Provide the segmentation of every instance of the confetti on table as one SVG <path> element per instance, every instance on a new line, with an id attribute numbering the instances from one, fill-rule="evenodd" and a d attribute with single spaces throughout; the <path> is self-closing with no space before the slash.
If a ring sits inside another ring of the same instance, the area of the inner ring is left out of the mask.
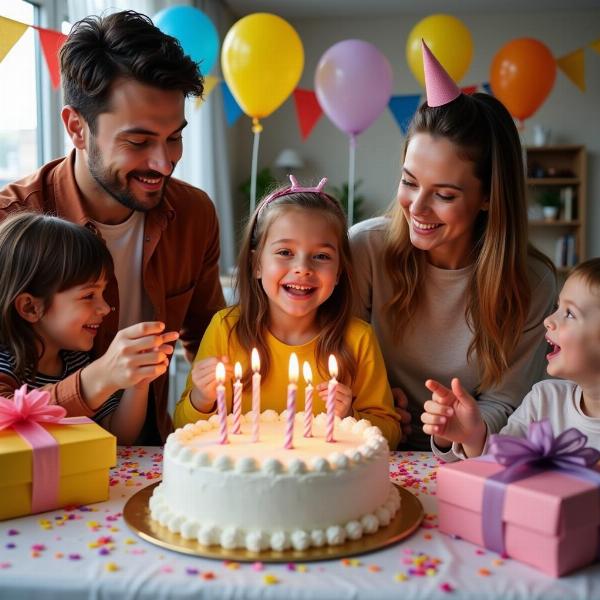
<path id="1" fill-rule="evenodd" d="M 172 566 L 168 565 L 165 565 L 160 568 L 160 572 L 165 573 L 173 573 L 174 570 Z"/>
<path id="2" fill-rule="evenodd" d="M 240 563 L 235 562 L 231 561 L 225 561 L 226 563 L 225 565 L 227 569 L 232 570 L 237 570 L 241 567 Z"/>
<path id="3" fill-rule="evenodd" d="M 10 536 L 15 536 L 20 534 L 19 530 L 15 529 L 9 529 L 7 533 L 9 537 Z"/>
<path id="4" fill-rule="evenodd" d="M 500 559 L 494 559 L 492 562 L 493 565 L 496 566 L 500 566 L 504 565 L 504 560 Z"/>
<path id="5" fill-rule="evenodd" d="M 114 572 L 119 571 L 119 569 L 118 565 L 113 562 L 110 562 L 105 565 L 105 570 L 108 572 Z"/>
<path id="6" fill-rule="evenodd" d="M 201 574 L 201 578 L 204 580 L 212 580 L 216 578 L 216 576 L 212 571 L 208 571 Z"/>
<path id="7" fill-rule="evenodd" d="M 189 567 L 184 571 L 189 575 L 194 575 L 194 576 L 199 574 L 199 570 L 195 568 Z"/>
<path id="8" fill-rule="evenodd" d="M 394 575 L 394 580 L 398 582 L 403 582 L 408 580 L 408 576 L 404 573 L 400 572 Z"/>
<path id="9" fill-rule="evenodd" d="M 450 593 L 454 591 L 454 588 L 448 583 L 441 583 L 439 587 L 441 591 L 445 592 Z"/>
<path id="10" fill-rule="evenodd" d="M 277 584 L 279 583 L 279 579 L 275 576 L 270 574 L 265 574 L 263 577 L 263 582 L 267 585 L 272 585 Z"/>
<path id="11" fill-rule="evenodd" d="M 380 572 L 382 570 L 381 567 L 380 567 L 376 565 L 369 565 L 368 567 L 368 571 L 374 573 Z"/>
<path id="12" fill-rule="evenodd" d="M 296 565 L 296 571 L 300 573 L 304 573 L 308 572 L 308 567 L 305 565 L 300 564 L 302 565 Z"/>
<path id="13" fill-rule="evenodd" d="M 264 570 L 264 564 L 261 562 L 256 562 L 252 564 L 251 568 L 255 571 L 260 571 Z"/>
<path id="14" fill-rule="evenodd" d="M 480 568 L 478 571 L 479 575 L 486 577 L 491 575 L 492 574 L 490 570 L 485 568 Z"/>
<path id="15" fill-rule="evenodd" d="M 11 567 L 13 565 L 9 562 L 0 562 L 0 569 L 7 569 Z"/>

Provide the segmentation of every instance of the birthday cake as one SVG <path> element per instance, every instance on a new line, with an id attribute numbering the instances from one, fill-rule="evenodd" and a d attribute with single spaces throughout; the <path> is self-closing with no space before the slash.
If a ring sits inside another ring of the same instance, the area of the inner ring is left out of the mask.
<path id="1" fill-rule="evenodd" d="M 342 544 L 348 540 L 356 540 L 389 524 L 400 506 L 400 495 L 389 479 L 388 446 L 379 429 L 366 420 L 357 421 L 353 418 L 335 419 L 334 442 L 325 442 L 327 417 L 324 413 L 315 417 L 311 437 L 302 437 L 303 412 L 296 415 L 297 432 L 293 440 L 293 449 L 284 449 L 283 443 L 286 424 L 285 413 L 266 411 L 260 415 L 259 442 L 252 442 L 251 412 L 242 421 L 241 434 L 229 434 L 227 444 L 219 443 L 219 417 L 184 426 L 169 436 L 164 449 L 163 480 L 155 489 L 149 503 L 151 518 L 186 539 L 195 539 L 204 546 L 219 545 L 227 549 L 243 548 L 256 552 L 272 549 L 277 551 Z"/>

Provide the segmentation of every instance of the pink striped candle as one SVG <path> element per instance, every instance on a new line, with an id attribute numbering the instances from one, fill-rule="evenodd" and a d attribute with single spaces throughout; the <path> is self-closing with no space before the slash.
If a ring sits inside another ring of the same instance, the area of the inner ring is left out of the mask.
<path id="1" fill-rule="evenodd" d="M 286 425 L 284 441 L 284 449 L 293 449 L 293 436 L 296 408 L 297 383 L 299 372 L 299 365 L 297 357 L 295 353 L 290 354 L 289 367 L 289 382 L 287 390 L 287 404 Z"/>
<path id="2" fill-rule="evenodd" d="M 306 383 L 305 392 L 304 415 L 304 437 L 308 438 L 312 437 L 313 406 L 313 397 L 312 372 L 309 363 L 305 361 L 303 364 L 303 375 Z"/>
<path id="3" fill-rule="evenodd" d="M 217 406 L 219 421 L 219 444 L 228 444 L 227 425 L 227 410 L 225 398 L 225 388 L 224 384 L 225 380 L 225 368 L 223 362 L 218 362 L 216 369 L 215 375 L 217 382 L 216 390 L 217 396 Z"/>
<path id="4" fill-rule="evenodd" d="M 331 378 L 328 384 L 328 390 L 326 406 L 327 414 L 326 442 L 334 442 L 334 441 L 335 399 L 337 388 L 337 381 L 338 369 L 337 362 L 334 356 L 330 354 L 328 362 L 329 371 Z"/>
<path id="5" fill-rule="evenodd" d="M 260 361 L 257 349 L 253 347 L 251 354 L 251 366 L 253 371 L 252 382 L 252 408 L 253 414 L 252 441 L 256 443 L 259 441 L 259 424 L 261 403 L 260 394 L 261 375 L 260 374 Z"/>
<path id="6" fill-rule="evenodd" d="M 243 386 L 241 382 L 242 374 L 242 367 L 240 363 L 236 361 L 234 368 L 235 381 L 233 385 L 233 425 L 232 434 L 241 434 L 241 417 L 242 395 L 242 390 Z"/>

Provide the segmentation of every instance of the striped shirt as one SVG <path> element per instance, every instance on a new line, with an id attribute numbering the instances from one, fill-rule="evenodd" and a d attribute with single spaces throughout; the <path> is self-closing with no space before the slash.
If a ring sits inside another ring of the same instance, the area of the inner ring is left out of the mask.
<path id="1" fill-rule="evenodd" d="M 62 375 L 54 376 L 48 375 L 38 372 L 34 379 L 29 372 L 21 381 L 16 374 L 16 360 L 14 355 L 5 347 L 0 347 L 0 372 L 13 378 L 16 382 L 20 382 L 16 387 L 26 383 L 29 389 L 36 389 L 48 385 L 55 384 L 92 362 L 90 356 L 87 352 L 63 350 L 59 352 L 64 364 Z M 114 411 L 119 405 L 121 395 L 123 391 L 118 391 L 105 401 L 97 410 L 91 418 L 98 423 L 103 419 Z"/>

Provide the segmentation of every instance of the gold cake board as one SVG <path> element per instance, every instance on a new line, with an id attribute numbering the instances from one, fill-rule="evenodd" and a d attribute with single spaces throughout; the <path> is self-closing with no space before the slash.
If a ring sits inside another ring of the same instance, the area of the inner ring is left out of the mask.
<path id="1" fill-rule="evenodd" d="M 254 552 L 244 549 L 226 549 L 219 546 L 203 546 L 196 540 L 183 539 L 179 534 L 173 533 L 150 518 L 148 503 L 154 489 L 160 482 L 156 482 L 139 491 L 128 500 L 124 508 L 123 514 L 125 521 L 132 530 L 143 539 L 166 549 L 178 552 L 212 559 L 227 560 L 242 562 L 299 562 L 336 559 L 373 552 L 394 544 L 410 536 L 420 525 L 425 514 L 421 502 L 409 491 L 397 485 L 401 500 L 400 508 L 389 525 L 380 529 L 374 534 L 364 535 L 361 539 L 334 546 L 312 547 L 302 551 L 291 549 L 283 551 L 268 550 L 260 552 Z"/>

